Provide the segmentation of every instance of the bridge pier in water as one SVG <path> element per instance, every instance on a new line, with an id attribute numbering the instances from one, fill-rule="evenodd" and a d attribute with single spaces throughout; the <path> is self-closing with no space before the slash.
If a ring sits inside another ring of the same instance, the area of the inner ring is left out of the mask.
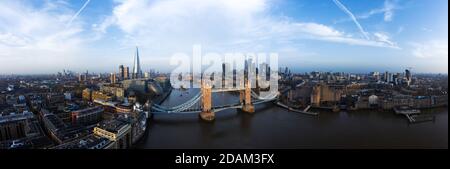
<path id="1" fill-rule="evenodd" d="M 245 89 L 244 91 L 240 91 L 240 101 L 242 105 L 242 111 L 248 113 L 254 113 L 255 111 L 254 105 L 253 104 L 251 100 L 251 88 L 250 81 L 247 80 L 246 82 Z"/>
<path id="2" fill-rule="evenodd" d="M 202 100 L 201 98 L 202 104 L 202 111 L 199 115 L 202 120 L 209 121 L 213 121 L 215 118 L 215 114 L 212 110 L 212 98 L 211 100 L 212 94 L 212 87 L 208 84 L 203 83 L 201 88 L 202 96 Z"/>

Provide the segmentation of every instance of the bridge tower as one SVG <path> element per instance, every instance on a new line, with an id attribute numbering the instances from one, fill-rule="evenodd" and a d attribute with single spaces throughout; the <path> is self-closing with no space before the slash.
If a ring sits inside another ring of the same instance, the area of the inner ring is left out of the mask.
<path id="1" fill-rule="evenodd" d="M 200 114 L 200 118 L 206 121 L 213 121 L 215 118 L 215 114 L 212 110 L 212 98 L 211 100 L 212 94 L 212 88 L 210 84 L 202 83 L 201 89 L 202 95 L 202 111 Z"/>
<path id="2" fill-rule="evenodd" d="M 245 86 L 245 90 L 240 92 L 240 98 L 242 105 L 243 103 L 242 111 L 249 113 L 254 113 L 254 105 L 252 104 L 251 97 L 251 84 L 249 80 L 247 80 Z"/>

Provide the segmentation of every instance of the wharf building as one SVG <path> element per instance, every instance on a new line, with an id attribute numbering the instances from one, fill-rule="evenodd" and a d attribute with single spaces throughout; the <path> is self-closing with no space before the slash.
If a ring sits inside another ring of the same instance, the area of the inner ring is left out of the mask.
<path id="1" fill-rule="evenodd" d="M 104 149 L 113 142 L 108 139 L 103 137 L 97 136 L 93 134 L 90 134 L 86 136 L 69 142 L 53 147 L 52 149 Z"/>
<path id="2" fill-rule="evenodd" d="M 107 149 L 125 149 L 131 147 L 132 143 L 131 126 L 128 122 L 123 121 L 119 120 L 109 120 L 107 121 L 102 121 L 102 122 L 98 124 L 98 126 L 94 128 L 94 135 L 105 138 L 111 141 L 109 145 L 104 148 Z"/>
<path id="3" fill-rule="evenodd" d="M 313 86 L 311 96 L 311 105 L 314 107 L 331 107 L 337 104 L 341 99 L 341 97 L 344 93 L 345 86 L 339 85 L 332 86 L 321 83 L 320 83 Z"/>

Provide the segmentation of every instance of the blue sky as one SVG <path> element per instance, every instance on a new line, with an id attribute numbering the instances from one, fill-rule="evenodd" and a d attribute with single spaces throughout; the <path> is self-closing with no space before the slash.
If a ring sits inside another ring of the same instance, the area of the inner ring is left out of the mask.
<path id="1" fill-rule="evenodd" d="M 341 71 L 358 72 L 381 71 L 401 71 L 411 66 L 414 72 L 448 73 L 448 0 L 245 0 L 72 0 L 1 0 L 0 5 L 0 74 L 52 73 L 66 69 L 77 71 L 106 72 L 115 72 L 120 64 L 132 66 L 135 45 L 139 46 L 144 72 L 152 68 L 169 72 L 173 67 L 168 66 L 170 56 L 178 52 L 192 53 L 192 45 L 197 44 L 202 45 L 203 52 L 278 52 L 280 66 L 289 66 L 298 71 Z"/>

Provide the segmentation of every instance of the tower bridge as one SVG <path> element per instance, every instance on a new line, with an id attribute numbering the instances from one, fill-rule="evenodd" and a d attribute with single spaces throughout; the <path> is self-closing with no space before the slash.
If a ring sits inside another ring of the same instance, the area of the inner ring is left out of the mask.
<path id="1" fill-rule="evenodd" d="M 260 104 L 268 102 L 272 102 L 278 98 L 278 92 L 273 94 L 266 97 L 261 97 L 255 92 L 251 90 L 251 86 L 248 80 L 243 87 L 231 88 L 213 89 L 210 85 L 206 83 L 202 83 L 200 92 L 193 97 L 189 100 L 180 105 L 175 106 L 171 107 L 167 107 L 157 104 L 153 104 L 151 108 L 153 114 L 184 114 L 195 113 L 199 114 L 200 118 L 206 121 L 213 121 L 215 118 L 215 113 L 225 110 L 230 109 L 241 109 L 243 112 L 252 113 L 255 111 L 254 105 Z M 219 92 L 240 92 L 240 97 L 239 102 L 234 103 L 225 105 L 213 105 L 212 97 L 212 93 L 217 93 Z"/>

